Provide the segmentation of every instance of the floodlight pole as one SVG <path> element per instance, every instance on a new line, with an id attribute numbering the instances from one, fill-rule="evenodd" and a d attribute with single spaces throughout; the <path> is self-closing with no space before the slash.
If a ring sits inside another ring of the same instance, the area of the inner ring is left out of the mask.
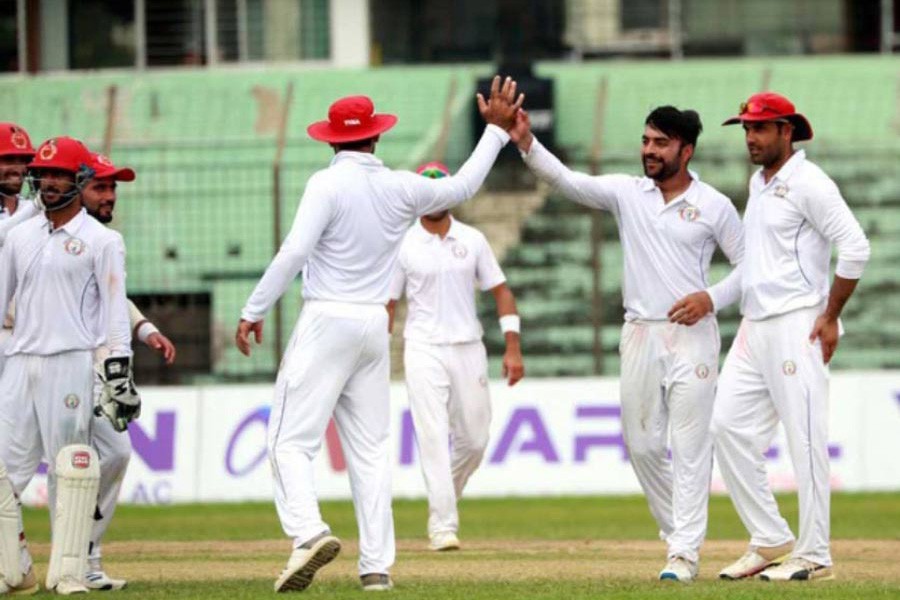
<path id="1" fill-rule="evenodd" d="M 894 48 L 896 41 L 896 34 L 894 30 L 894 11 L 893 0 L 881 0 L 881 24 L 880 49 L 882 54 L 889 54 L 893 53 Z"/>

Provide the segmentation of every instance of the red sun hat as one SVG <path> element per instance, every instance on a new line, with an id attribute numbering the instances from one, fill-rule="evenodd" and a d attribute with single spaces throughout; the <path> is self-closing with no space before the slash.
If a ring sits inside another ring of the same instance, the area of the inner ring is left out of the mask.
<path id="1" fill-rule="evenodd" d="M 437 179 L 450 176 L 451 174 L 447 166 L 438 161 L 432 161 L 422 165 L 417 168 L 416 173 L 433 179 Z"/>
<path id="2" fill-rule="evenodd" d="M 389 114 L 375 114 L 374 105 L 371 99 L 366 96 L 349 96 L 335 101 L 329 108 L 327 120 L 313 123 L 306 129 L 309 136 L 318 141 L 329 143 L 345 143 L 363 140 L 373 137 L 391 129 L 397 123 L 397 116 Z"/>
<path id="3" fill-rule="evenodd" d="M 116 167 L 108 157 L 100 153 L 91 153 L 91 162 L 90 166 L 95 170 L 95 179 L 112 179 L 116 181 L 130 182 L 135 180 L 136 176 L 134 170 L 128 167 Z"/>
<path id="4" fill-rule="evenodd" d="M 13 123 L 3 121 L 0 125 L 0 156 L 23 156 L 29 158 L 34 156 L 35 152 L 30 139 L 26 131 L 21 127 Z"/>
<path id="5" fill-rule="evenodd" d="M 58 169 L 78 174 L 83 168 L 91 168 L 92 161 L 90 152 L 82 142 L 67 136 L 62 136 L 46 140 L 40 145 L 28 166 L 29 169 Z"/>
<path id="6" fill-rule="evenodd" d="M 794 127 L 792 141 L 800 141 L 812 139 L 813 135 L 812 127 L 804 115 L 797 112 L 793 103 L 782 95 L 772 92 L 762 92 L 753 95 L 745 102 L 740 105 L 740 114 L 727 120 L 721 125 L 729 125 L 747 122 L 781 121 L 789 121 Z"/>

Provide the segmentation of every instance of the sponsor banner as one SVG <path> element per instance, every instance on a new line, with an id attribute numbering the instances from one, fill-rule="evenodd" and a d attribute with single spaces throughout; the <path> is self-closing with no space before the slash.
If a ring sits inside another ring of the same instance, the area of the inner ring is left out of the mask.
<path id="1" fill-rule="evenodd" d="M 640 489 L 630 465 L 619 421 L 618 381 L 614 378 L 528 379 L 511 389 L 502 382 L 491 382 L 493 412 L 490 441 L 482 465 L 466 487 L 466 496 L 640 493 Z M 184 388 L 142 388 L 144 403 L 141 419 L 128 430 L 135 450 L 122 491 L 122 502 L 163 504 L 172 502 L 270 500 L 274 492 L 266 450 L 266 431 L 272 392 L 272 385 L 233 385 Z M 900 490 L 900 438 L 895 434 L 900 424 L 900 372 L 841 373 L 832 378 L 830 412 L 832 484 L 835 490 Z M 423 497 L 425 492 L 415 442 L 415 434 L 404 385 L 396 382 L 391 388 L 393 483 L 397 497 Z M 333 422 L 327 428 L 315 466 L 316 486 L 321 499 L 350 498 L 347 467 Z M 766 455 L 768 472 L 774 490 L 794 490 L 795 480 L 783 432 L 780 428 Z M 22 497 L 27 504 L 40 504 L 46 502 L 46 477 L 39 474 Z M 713 491 L 725 491 L 717 470 L 713 477 Z"/>

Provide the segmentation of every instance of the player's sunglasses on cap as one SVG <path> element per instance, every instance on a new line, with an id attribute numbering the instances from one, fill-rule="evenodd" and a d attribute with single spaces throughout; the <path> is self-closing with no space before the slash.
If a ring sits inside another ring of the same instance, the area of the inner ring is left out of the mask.
<path id="1" fill-rule="evenodd" d="M 752 95 L 747 101 L 740 103 L 739 114 L 726 120 L 722 125 L 729 125 L 748 122 L 778 121 L 791 123 L 794 127 L 792 141 L 800 141 L 812 139 L 813 135 L 812 127 L 804 115 L 797 112 L 793 103 L 782 95 L 772 92 L 763 92 Z"/>
<path id="2" fill-rule="evenodd" d="M 417 168 L 416 172 L 419 174 L 429 178 L 436 179 L 442 178 L 450 176 L 450 170 L 442 163 L 437 161 L 433 161 L 424 164 Z"/>

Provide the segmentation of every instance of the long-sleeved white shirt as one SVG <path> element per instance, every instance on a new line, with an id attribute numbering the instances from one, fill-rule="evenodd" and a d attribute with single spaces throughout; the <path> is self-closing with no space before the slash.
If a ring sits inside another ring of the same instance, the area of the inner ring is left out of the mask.
<path id="1" fill-rule="evenodd" d="M 528 153 L 523 155 L 526 164 L 542 179 L 568 198 L 585 206 L 610 211 L 616 219 L 623 251 L 624 265 L 623 300 L 626 320 L 668 320 L 668 312 L 674 303 L 688 294 L 702 290 L 709 293 L 717 310 L 727 304 L 721 297 L 719 284 L 710 287 L 707 280 L 711 258 L 717 243 L 733 265 L 739 264 L 744 255 L 743 231 L 739 215 L 729 199 L 712 187 L 695 178 L 685 192 L 667 203 L 652 178 L 625 175 L 592 176 L 571 171 L 535 139 Z"/>
<path id="2" fill-rule="evenodd" d="M 391 299 L 400 300 L 405 290 L 408 300 L 408 311 L 404 328 L 404 339 L 433 344 L 455 344 L 477 341 L 482 338 L 483 330 L 476 313 L 475 290 L 489 290 L 507 281 L 484 235 L 474 228 L 453 219 L 445 237 L 430 233 L 418 221 L 407 233 L 402 243 L 398 262 L 391 286 Z"/>
<path id="3" fill-rule="evenodd" d="M 859 279 L 870 256 L 869 241 L 833 181 L 800 150 L 795 153 L 766 184 L 761 170 L 754 174 L 749 183 L 749 199 L 744 218 L 747 251 L 741 269 L 741 312 L 747 319 L 758 320 L 783 314 L 801 308 L 817 306 L 827 299 L 829 291 L 829 273 L 832 243 L 838 247 L 836 274 L 842 278 Z"/>
<path id="4" fill-rule="evenodd" d="M 131 355 L 131 335 L 125 291 L 125 250 L 121 235 L 103 226 L 83 210 L 63 226 L 54 230 L 45 216 L 29 219 L 11 231 L 0 253 L 0 314 L 4 314 L 14 295 L 17 303 L 16 320 L 6 354 L 27 354 L 48 355 L 77 350 L 94 350 L 106 344 L 113 355 Z"/>
<path id="5" fill-rule="evenodd" d="M 390 170 L 371 153 L 343 151 L 336 154 L 329 167 L 316 173 L 309 179 L 291 230 L 242 310 L 242 319 L 253 322 L 261 321 L 299 272 L 303 269 L 303 297 L 308 300 L 325 300 L 358 303 L 385 304 L 389 297 L 389 287 L 402 237 L 416 217 L 451 208 L 474 196 L 509 137 L 501 128 L 489 124 L 473 153 L 454 176 L 438 179 L 430 179 L 412 172 Z"/>

